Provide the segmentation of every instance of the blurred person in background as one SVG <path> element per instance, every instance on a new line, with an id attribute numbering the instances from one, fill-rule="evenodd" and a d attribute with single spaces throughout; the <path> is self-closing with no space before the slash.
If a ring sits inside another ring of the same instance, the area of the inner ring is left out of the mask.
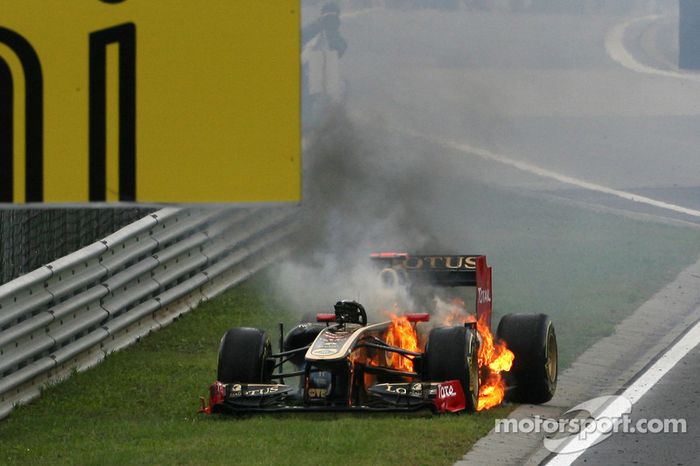
<path id="1" fill-rule="evenodd" d="M 344 99 L 345 87 L 340 75 L 340 60 L 347 48 L 347 44 L 340 32 L 340 8 L 335 2 L 328 2 L 321 7 L 321 16 L 302 29 L 302 118 L 305 128 L 315 126 L 325 109 L 330 105 L 340 103 Z"/>

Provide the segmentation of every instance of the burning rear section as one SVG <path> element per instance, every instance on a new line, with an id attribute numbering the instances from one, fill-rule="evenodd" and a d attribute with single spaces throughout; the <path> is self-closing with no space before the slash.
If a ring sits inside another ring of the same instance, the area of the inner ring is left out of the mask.
<path id="1" fill-rule="evenodd" d="M 508 349 L 506 342 L 494 337 L 484 315 L 477 320 L 472 315 L 468 314 L 466 305 L 463 300 L 456 298 L 451 301 L 451 309 L 444 319 L 445 324 L 452 325 L 456 322 L 475 322 L 480 340 L 478 352 L 478 361 L 480 385 L 477 410 L 482 411 L 500 405 L 505 398 L 507 386 L 506 385 L 505 374 L 511 370 L 515 357 L 514 353 Z"/>

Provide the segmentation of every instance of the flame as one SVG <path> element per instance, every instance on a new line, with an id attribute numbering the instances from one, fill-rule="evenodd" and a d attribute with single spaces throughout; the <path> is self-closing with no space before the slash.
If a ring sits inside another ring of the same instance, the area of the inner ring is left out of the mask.
<path id="1" fill-rule="evenodd" d="M 472 322 L 476 321 L 477 330 L 482 340 L 478 355 L 478 361 L 480 377 L 480 385 L 477 411 L 485 410 L 499 405 L 505 397 L 505 382 L 501 373 L 511 370 L 514 359 L 514 354 L 507 347 L 504 341 L 495 341 L 485 315 L 477 320 L 472 314 L 467 314 L 466 305 L 463 300 L 457 298 L 452 300 L 450 308 L 443 320 L 444 325 L 454 325 L 458 323 Z"/>
<path id="2" fill-rule="evenodd" d="M 509 371 L 515 358 L 513 352 L 509 350 L 503 341 L 495 341 L 485 317 L 483 315 L 477 322 L 477 330 L 481 336 L 482 340 L 478 355 L 478 361 L 480 370 L 480 374 L 486 374 L 482 378 L 480 386 L 477 410 L 479 411 L 491 408 L 500 404 L 503 400 L 505 396 L 505 382 L 501 373 Z"/>
<path id="3" fill-rule="evenodd" d="M 484 316 L 477 320 L 473 315 L 467 313 L 465 303 L 460 299 L 455 299 L 450 303 L 449 310 L 444 316 L 442 324 L 450 326 L 468 322 L 476 322 L 476 327 L 482 341 L 477 355 L 480 375 L 480 386 L 477 410 L 482 411 L 499 405 L 505 397 L 505 382 L 501 373 L 510 370 L 515 358 L 513 352 L 509 350 L 504 341 L 496 341 Z M 418 336 L 415 326 L 404 316 L 400 316 L 395 312 L 387 312 L 392 321 L 383 335 L 384 340 L 387 344 L 411 351 L 420 352 L 424 346 Z M 368 365 L 385 366 L 395 369 L 414 372 L 414 363 L 411 357 L 404 357 L 397 353 L 385 352 L 385 361 L 380 363 L 378 354 L 370 359 L 364 351 L 354 356 L 359 360 L 364 360 Z M 375 377 L 369 374 L 365 374 L 365 386 L 370 386 Z"/>
<path id="4" fill-rule="evenodd" d="M 394 306 L 394 312 L 383 311 L 391 320 L 391 322 L 382 336 L 385 342 L 389 345 L 416 352 L 420 352 L 424 344 L 419 338 L 415 326 L 404 316 L 400 316 L 396 313 L 399 312 L 398 306 Z M 398 370 L 414 372 L 414 363 L 412 357 L 405 357 L 397 353 L 389 352 L 376 352 L 373 356 L 369 357 L 366 350 L 361 349 L 352 353 L 349 358 L 352 363 L 363 364 L 374 366 L 383 366 Z M 364 373 L 364 382 L 365 388 L 373 385 L 376 381 L 376 376 L 372 374 Z"/>
<path id="5" fill-rule="evenodd" d="M 472 323 L 476 322 L 476 318 L 472 314 L 464 315 L 463 311 L 457 310 L 451 310 L 445 315 L 443 319 L 442 324 L 446 326 L 450 326 L 459 325 L 465 323 Z"/>
<path id="6" fill-rule="evenodd" d="M 384 335 L 385 342 L 389 345 L 415 352 L 419 351 L 418 338 L 416 331 L 415 326 L 410 323 L 406 317 L 397 315 L 392 313 L 390 316 L 392 321 Z M 414 368 L 413 360 L 396 353 L 386 352 L 386 360 L 387 366 L 399 370 L 409 371 L 413 372 Z"/>

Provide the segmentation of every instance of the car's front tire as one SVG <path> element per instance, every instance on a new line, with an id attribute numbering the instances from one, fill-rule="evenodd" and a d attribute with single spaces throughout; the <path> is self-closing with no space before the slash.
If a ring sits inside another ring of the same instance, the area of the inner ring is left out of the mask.
<path id="1" fill-rule="evenodd" d="M 465 395 L 467 412 L 474 412 L 478 405 L 479 386 L 478 347 L 476 332 L 463 326 L 441 327 L 432 329 L 429 335 L 423 362 L 423 378 L 428 381 L 435 382 L 454 380 L 459 380 Z"/>
<path id="2" fill-rule="evenodd" d="M 269 383 L 272 370 L 268 361 L 271 351 L 271 345 L 265 331 L 253 328 L 232 328 L 225 333 L 221 340 L 219 350 L 217 380 L 223 383 Z"/>

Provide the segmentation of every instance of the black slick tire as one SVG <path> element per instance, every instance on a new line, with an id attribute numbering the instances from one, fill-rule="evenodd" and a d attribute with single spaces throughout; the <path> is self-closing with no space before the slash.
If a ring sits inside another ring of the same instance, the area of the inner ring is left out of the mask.
<path id="1" fill-rule="evenodd" d="M 476 331 L 462 326 L 442 327 L 432 329 L 429 335 L 423 362 L 423 377 L 425 381 L 438 382 L 453 380 L 459 380 L 465 395 L 467 412 L 474 412 L 478 405 L 479 382 L 478 363 L 478 348 Z"/>
<path id="2" fill-rule="evenodd" d="M 509 385 L 515 386 L 508 393 L 508 400 L 524 403 L 540 404 L 551 400 L 556 390 L 558 370 L 558 356 L 556 336 L 554 326 L 550 318 L 544 314 L 509 314 L 502 317 L 499 323 L 497 331 L 497 338 L 504 340 L 508 348 L 514 353 L 515 357 L 511 371 L 506 376 Z"/>
<path id="3" fill-rule="evenodd" d="M 267 361 L 271 353 L 271 345 L 265 331 L 253 328 L 232 328 L 225 333 L 221 340 L 219 350 L 217 380 L 226 384 L 235 382 L 240 383 L 269 383 L 271 374 L 270 365 Z"/>

